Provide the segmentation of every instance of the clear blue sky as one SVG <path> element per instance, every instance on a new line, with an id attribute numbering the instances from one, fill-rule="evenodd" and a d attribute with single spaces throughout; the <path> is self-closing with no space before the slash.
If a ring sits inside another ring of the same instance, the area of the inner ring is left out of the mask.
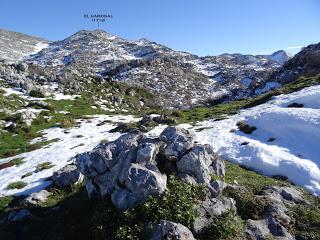
<path id="1" fill-rule="evenodd" d="M 320 0 L 159 0 L 155 1 L 149 0 L 55 0 L 49 1 L 41 0 L 1 0 L 0 28 L 21 32 L 45 38 L 49 40 L 55 40 L 62 39 L 82 29 L 96 29 L 97 25 L 83 18 L 83 14 L 89 13 L 104 14 L 112 14 L 114 18 L 99 27 L 120 37 L 132 40 L 144 37 L 166 45 L 176 50 L 188 51 L 200 55 L 214 55 L 227 52 L 232 53 L 236 52 L 257 54 L 270 52 L 274 50 L 320 42 Z"/>

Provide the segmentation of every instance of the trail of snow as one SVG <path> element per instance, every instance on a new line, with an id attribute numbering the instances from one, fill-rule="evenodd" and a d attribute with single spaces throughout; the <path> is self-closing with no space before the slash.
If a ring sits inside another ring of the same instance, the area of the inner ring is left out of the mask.
<path id="1" fill-rule="evenodd" d="M 20 97 L 24 99 L 33 101 L 34 100 L 44 100 L 48 99 L 59 100 L 74 100 L 75 98 L 81 96 L 79 95 L 67 95 L 62 93 L 56 92 L 53 93 L 51 97 L 38 98 L 29 96 L 24 89 L 20 88 L 11 88 L 1 87 L 0 89 L 4 90 L 6 92 L 2 95 L 7 96 L 9 96 L 13 94 L 19 95 Z M 53 85 L 52 87 L 54 88 L 55 86 Z M 50 88 L 50 86 L 47 87 Z"/>
<path id="2" fill-rule="evenodd" d="M 116 126 L 115 122 L 127 122 L 139 120 L 131 116 L 123 116 L 119 115 L 115 116 L 101 115 L 97 115 L 92 118 L 79 120 L 79 126 L 69 129 L 55 128 L 51 128 L 44 131 L 43 139 L 36 139 L 31 142 L 33 143 L 45 140 L 49 140 L 58 139 L 58 141 L 50 144 L 40 149 L 35 150 L 31 152 L 21 154 L 10 158 L 0 159 L 0 164 L 4 163 L 16 158 L 23 158 L 24 163 L 20 165 L 7 168 L 0 170 L 0 194 L 9 195 L 28 195 L 43 189 L 52 182 L 45 180 L 49 177 L 52 176 L 53 172 L 57 171 L 72 161 L 75 155 L 91 150 L 103 140 L 113 141 L 120 136 L 120 133 L 110 133 L 108 132 Z M 53 168 L 34 173 L 31 176 L 21 179 L 22 176 L 30 172 L 34 172 L 39 164 L 43 163 L 48 162 L 55 164 Z M 10 184 L 10 183 L 18 181 L 23 181 L 29 185 L 21 189 L 9 190 L 5 188 Z M 100 126 L 96 125 L 103 122 L 105 123 Z"/>

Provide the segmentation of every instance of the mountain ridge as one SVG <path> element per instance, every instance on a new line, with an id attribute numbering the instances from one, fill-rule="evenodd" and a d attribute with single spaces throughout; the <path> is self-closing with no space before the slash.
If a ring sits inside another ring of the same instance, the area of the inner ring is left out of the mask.
<path id="1" fill-rule="evenodd" d="M 258 55 L 224 54 L 216 56 L 209 56 L 201 57 L 191 53 L 176 51 L 168 47 L 143 38 L 135 41 L 129 41 L 101 30 L 81 30 L 70 36 L 60 41 L 48 42 L 47 46 L 36 53 L 28 56 L 21 61 L 25 64 L 34 66 L 38 69 L 32 82 L 29 77 L 30 73 L 19 73 L 19 76 L 10 76 L 11 80 L 17 77 L 31 83 L 37 82 L 39 77 L 49 84 L 56 83 L 60 86 L 61 91 L 65 91 L 76 94 L 82 91 L 85 84 L 92 75 L 105 79 L 125 82 L 131 85 L 145 88 L 157 97 L 159 105 L 166 108 L 188 108 L 214 102 L 227 101 L 256 96 L 281 85 L 277 82 L 268 84 L 273 73 L 280 70 L 282 66 L 289 58 L 285 51 L 278 51 L 270 55 Z M 3 77 L 8 78 L 7 74 L 7 70 L 3 70 Z"/>

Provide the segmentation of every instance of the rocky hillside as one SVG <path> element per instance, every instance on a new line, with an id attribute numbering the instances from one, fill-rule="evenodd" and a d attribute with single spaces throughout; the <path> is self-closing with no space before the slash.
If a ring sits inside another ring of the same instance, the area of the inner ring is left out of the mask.
<path id="1" fill-rule="evenodd" d="M 264 177 L 233 164 L 226 162 L 215 153 L 213 147 L 207 144 L 203 145 L 196 143 L 194 131 L 176 127 L 167 127 L 156 137 L 151 137 L 140 132 L 133 132 L 123 135 L 114 141 L 99 144 L 91 151 L 80 154 L 75 157 L 75 164 L 68 165 L 53 174 L 50 179 L 53 184 L 46 190 L 34 193 L 27 197 L 13 198 L 1 198 L 0 213 L 0 232 L 3 239 L 82 239 L 114 239 L 118 240 L 133 239 L 166 240 L 172 239 L 199 240 L 213 239 L 218 240 L 234 239 L 239 240 L 253 240 L 268 239 L 285 240 L 306 239 L 317 240 L 320 233 L 318 228 L 320 211 L 318 199 L 285 181 L 275 178 Z M 83 174 L 86 178 L 85 189 Z"/>
<path id="2" fill-rule="evenodd" d="M 16 66 L 1 64 L 1 77 L 7 79 L 16 84 L 18 83 L 23 86 L 27 85 L 32 88 L 39 84 L 39 79 L 42 84 L 50 85 L 55 82 L 61 90 L 76 93 L 83 91 L 85 83 L 90 82 L 93 75 L 106 80 L 122 81 L 131 85 L 144 87 L 157 97 L 159 105 L 168 108 L 182 108 L 242 98 L 259 94 L 259 87 L 264 86 L 274 71 L 279 69 L 289 58 L 283 50 L 271 55 L 257 55 L 225 54 L 218 56 L 201 57 L 183 52 L 178 52 L 159 44 L 143 39 L 136 41 L 129 41 L 112 35 L 100 30 L 94 31 L 80 31 L 64 40 L 49 43 L 48 47 L 43 49 L 35 55 L 31 55 L 24 60 L 24 64 L 31 66 L 28 71 L 17 71 Z M 269 86 L 264 90 L 269 90 L 278 85 Z"/>
<path id="3" fill-rule="evenodd" d="M 280 70 L 274 73 L 273 77 L 278 83 L 285 84 L 291 82 L 298 79 L 299 77 L 304 76 L 308 77 L 313 76 L 320 73 L 320 43 L 316 44 L 310 45 L 302 49 L 302 51 L 295 55 L 295 57 L 290 60 L 286 63 L 284 65 Z"/>
<path id="4" fill-rule="evenodd" d="M 3 59 L 10 62 L 15 62 L 38 52 L 44 48 L 48 46 L 48 41 L 40 38 L 27 35 L 21 33 L 13 32 L 2 29 L 0 29 L 0 60 Z"/>

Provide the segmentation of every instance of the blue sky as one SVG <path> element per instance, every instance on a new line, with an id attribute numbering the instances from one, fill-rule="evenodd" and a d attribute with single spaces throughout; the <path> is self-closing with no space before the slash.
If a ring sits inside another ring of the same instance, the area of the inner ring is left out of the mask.
<path id="1" fill-rule="evenodd" d="M 157 1 L 145 0 L 56 0 L 52 1 L 28 0 L 1 0 L 0 28 L 21 32 L 45 38 L 49 40 L 57 40 L 62 39 L 82 29 L 96 29 L 97 25 L 83 18 L 83 14 L 113 14 L 113 19 L 99 26 L 100 28 L 118 36 L 131 40 L 145 38 L 164 44 L 176 50 L 182 50 L 201 55 L 215 55 L 227 52 L 232 53 L 237 52 L 241 53 L 264 54 L 280 49 L 292 48 L 320 42 L 320 0 L 314 0 L 169 0 L 161 0 Z"/>

